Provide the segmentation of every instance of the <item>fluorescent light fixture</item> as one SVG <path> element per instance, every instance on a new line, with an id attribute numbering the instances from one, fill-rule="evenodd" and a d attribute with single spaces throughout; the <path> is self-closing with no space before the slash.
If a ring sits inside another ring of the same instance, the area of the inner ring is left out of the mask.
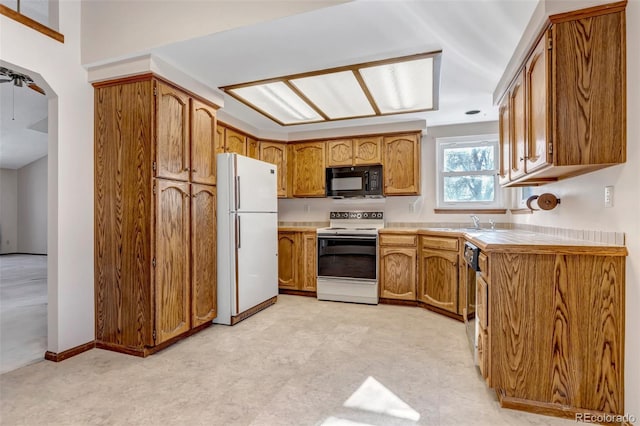
<path id="1" fill-rule="evenodd" d="M 331 119 L 336 119 L 376 115 L 373 108 L 356 77 L 352 71 L 343 71 L 334 73 L 317 75 L 296 79 L 289 80 L 310 101 L 326 114 Z"/>
<path id="2" fill-rule="evenodd" d="M 382 114 L 412 111 L 429 110 L 433 108 L 433 58 L 430 57 L 412 61 L 392 63 L 358 69 Z"/>
<path id="3" fill-rule="evenodd" d="M 235 89 L 231 89 L 230 92 L 260 110 L 265 114 L 285 124 L 291 124 L 306 123 L 318 121 L 323 121 L 324 119 L 287 85 L 283 82 L 274 82 L 272 83 L 241 87 Z"/>
<path id="4" fill-rule="evenodd" d="M 283 125 L 289 125 L 421 111 L 438 110 L 439 72 L 441 51 L 438 51 L 317 71 L 222 87 L 227 93 L 264 115 Z"/>

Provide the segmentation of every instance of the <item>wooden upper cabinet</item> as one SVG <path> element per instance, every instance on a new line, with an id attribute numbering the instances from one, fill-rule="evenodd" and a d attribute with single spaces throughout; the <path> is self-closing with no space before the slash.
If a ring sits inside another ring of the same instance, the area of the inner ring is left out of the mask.
<path id="1" fill-rule="evenodd" d="M 224 153 L 225 151 L 225 147 L 226 129 L 225 127 L 218 124 L 216 128 L 215 145 L 215 150 L 216 154 Z"/>
<path id="2" fill-rule="evenodd" d="M 509 106 L 510 102 L 510 98 L 508 96 L 504 98 L 499 110 L 499 136 L 500 140 L 499 155 L 499 182 L 502 186 L 510 181 L 510 161 L 511 131 L 510 110 Z"/>
<path id="3" fill-rule="evenodd" d="M 243 134 L 235 131 L 231 129 L 227 128 L 225 131 L 225 152 L 230 153 L 236 153 L 242 155 L 247 155 L 246 136 Z"/>
<path id="4" fill-rule="evenodd" d="M 246 155 L 251 158 L 258 159 L 260 158 L 259 142 L 256 139 L 249 137 L 246 138 L 247 153 Z"/>
<path id="5" fill-rule="evenodd" d="M 528 173 L 548 164 L 547 157 L 547 144 L 550 139 L 549 100 L 548 92 L 550 88 L 549 82 L 548 37 L 546 33 L 540 40 L 525 67 L 526 78 L 527 122 L 527 140 L 525 170 Z"/>
<path id="6" fill-rule="evenodd" d="M 581 11 L 549 16 L 549 24 L 532 43 L 530 52 L 505 94 L 510 99 L 509 112 L 511 146 L 509 154 L 504 150 L 502 155 L 507 155 L 510 163 L 510 181 L 501 180 L 502 185 L 515 186 L 539 185 L 626 162 L 626 57 L 625 4 L 620 3 L 613 7 L 602 5 Z M 501 147 L 505 144 L 504 135 L 501 131 Z"/>
<path id="7" fill-rule="evenodd" d="M 328 141 L 326 146 L 327 154 L 327 161 L 326 166 L 331 167 L 352 166 L 354 154 L 352 139 L 346 139 L 344 140 L 334 140 Z"/>
<path id="8" fill-rule="evenodd" d="M 518 77 L 514 86 L 509 94 L 510 100 L 511 134 L 511 141 L 510 176 L 512 180 L 524 175 L 525 171 L 526 130 L 526 120 L 525 116 L 526 112 L 524 79 L 524 74 L 522 71 Z"/>
<path id="9" fill-rule="evenodd" d="M 287 147 L 286 143 L 259 141 L 260 153 L 259 157 L 262 162 L 263 161 L 273 164 L 277 166 L 277 180 L 278 184 L 277 193 L 278 197 L 287 197 Z"/>
<path id="10" fill-rule="evenodd" d="M 191 296 L 192 316 L 192 328 L 211 321 L 217 316 L 217 294 L 216 245 L 216 188 L 212 186 L 192 184 L 191 215 L 191 233 L 192 283 Z"/>
<path id="11" fill-rule="evenodd" d="M 156 326 L 156 345 L 190 330 L 190 198 L 189 183 L 156 179 L 156 214 L 155 227 L 156 247 L 155 286 Z"/>
<path id="12" fill-rule="evenodd" d="M 420 134 L 413 133 L 404 135 L 388 136 L 383 138 L 383 165 L 384 191 L 385 195 L 419 195 L 420 191 Z"/>
<path id="13" fill-rule="evenodd" d="M 292 146 L 293 157 L 292 194 L 295 197 L 324 197 L 326 193 L 325 188 L 325 142 L 311 142 L 309 143 L 297 143 Z"/>
<path id="14" fill-rule="evenodd" d="M 189 177 L 189 96 L 185 93 L 160 81 L 156 81 L 157 92 L 156 97 L 156 157 L 157 167 L 156 176 L 160 177 L 187 181 Z"/>
<path id="15" fill-rule="evenodd" d="M 215 109 L 197 100 L 192 99 L 191 108 L 191 181 L 204 184 L 215 185 L 216 181 L 216 155 L 215 148 L 216 126 L 216 113 Z"/>
<path id="16" fill-rule="evenodd" d="M 380 297 L 385 298 L 407 300 L 416 300 L 417 268 L 417 249 L 415 247 L 390 247 L 380 247 Z"/>
<path id="17" fill-rule="evenodd" d="M 420 278 L 418 288 L 418 299 L 429 305 L 454 313 L 458 313 L 458 252 L 429 249 L 420 249 L 420 261 L 419 270 Z"/>
<path id="18" fill-rule="evenodd" d="M 355 138 L 353 141 L 353 149 L 354 165 L 365 165 L 382 164 L 382 137 L 378 136 L 374 137 L 367 137 Z"/>
<path id="19" fill-rule="evenodd" d="M 290 289 L 297 289 L 297 279 L 298 275 L 297 271 L 298 265 L 297 259 L 298 242 L 298 233 L 294 232 L 288 232 L 280 231 L 278 235 L 278 284 L 279 288 Z"/>

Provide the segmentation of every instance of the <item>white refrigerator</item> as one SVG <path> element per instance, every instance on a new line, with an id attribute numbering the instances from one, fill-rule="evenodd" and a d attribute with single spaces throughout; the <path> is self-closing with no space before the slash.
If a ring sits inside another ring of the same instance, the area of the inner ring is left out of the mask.
<path id="1" fill-rule="evenodd" d="M 217 291 L 218 316 L 213 323 L 232 325 L 248 315 L 247 311 L 277 296 L 278 290 L 277 227 L 277 170 L 275 165 L 236 154 L 218 154 L 217 159 Z"/>

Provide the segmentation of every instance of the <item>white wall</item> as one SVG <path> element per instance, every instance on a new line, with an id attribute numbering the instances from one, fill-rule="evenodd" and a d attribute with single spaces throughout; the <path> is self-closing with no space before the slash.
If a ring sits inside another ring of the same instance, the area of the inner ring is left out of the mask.
<path id="1" fill-rule="evenodd" d="M 464 222 L 472 224 L 468 214 L 434 214 L 437 200 L 436 191 L 436 149 L 435 142 L 436 138 L 443 137 L 494 134 L 498 134 L 498 122 L 483 122 L 458 125 L 429 127 L 421 142 L 421 196 L 399 196 L 387 197 L 382 200 L 336 200 L 323 198 L 319 199 L 283 199 L 279 201 L 279 221 L 303 221 L 310 222 L 327 221 L 329 212 L 336 210 L 377 210 L 384 211 L 386 222 Z M 484 225 L 491 218 L 498 222 L 504 222 L 509 221 L 507 215 L 488 215 L 479 215 Z M 508 191 L 505 191 L 505 197 L 508 197 Z"/>
<path id="2" fill-rule="evenodd" d="M 17 252 L 18 218 L 18 201 L 17 171 L 12 169 L 6 169 L 2 168 L 0 171 L 0 254 L 13 253 Z"/>
<path id="3" fill-rule="evenodd" d="M 47 200 L 47 165 L 48 159 L 46 156 L 18 169 L 18 218 L 17 222 L 18 232 L 18 253 L 47 254 L 47 215 L 48 211 Z"/>
<path id="4" fill-rule="evenodd" d="M 562 202 L 555 210 L 544 212 L 537 212 L 532 215 L 513 216 L 515 222 L 567 228 L 625 232 L 629 254 L 626 264 L 626 317 L 625 386 L 625 411 L 640 419 L 640 348 L 640 267 L 640 122 L 640 85 L 636 77 L 640 74 L 640 0 L 629 0 L 626 11 L 627 41 L 627 164 L 612 167 L 593 173 L 537 188 L 534 193 L 551 192 L 559 196 Z M 615 187 L 613 208 L 604 208 L 604 188 L 607 184 Z"/>
<path id="5" fill-rule="evenodd" d="M 84 0 L 82 4 L 82 24 L 83 30 L 82 63 L 87 64 L 98 63 L 116 58 L 120 59 L 149 52 L 151 48 L 231 29 L 292 15 L 343 3 L 351 0 L 277 1 L 246 1 L 239 2 L 230 0 L 202 1 L 185 0 L 181 1 L 164 1 L 158 0 L 136 1 L 116 1 Z"/>
<path id="6" fill-rule="evenodd" d="M 47 249 L 48 255 L 48 350 L 57 353 L 94 340 L 93 259 L 93 91 L 87 80 L 86 70 L 80 65 L 80 36 L 81 2 L 75 1 L 59 2 L 59 30 L 65 37 L 65 43 L 60 43 L 4 16 L 0 16 L 0 59 L 9 63 L 40 74 L 49 86 L 49 121 L 48 190 L 49 208 Z"/>

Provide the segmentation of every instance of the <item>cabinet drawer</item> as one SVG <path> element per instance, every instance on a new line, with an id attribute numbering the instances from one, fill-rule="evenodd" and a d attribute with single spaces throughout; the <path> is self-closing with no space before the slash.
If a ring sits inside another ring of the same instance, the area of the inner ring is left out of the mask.
<path id="1" fill-rule="evenodd" d="M 456 238 L 439 237 L 431 236 L 420 236 L 422 248 L 433 248 L 437 249 L 457 251 L 458 249 L 458 239 Z"/>
<path id="2" fill-rule="evenodd" d="M 488 286 L 485 280 L 481 276 L 477 277 L 476 290 L 476 314 L 479 320 L 480 327 L 486 330 L 488 323 Z"/>
<path id="3" fill-rule="evenodd" d="M 379 244 L 382 245 L 407 246 L 416 246 L 417 242 L 417 235 L 397 234 L 380 234 Z"/>
<path id="4" fill-rule="evenodd" d="M 478 258 L 479 266 L 480 270 L 487 281 L 489 280 L 489 275 L 488 258 L 484 253 L 480 253 Z"/>

